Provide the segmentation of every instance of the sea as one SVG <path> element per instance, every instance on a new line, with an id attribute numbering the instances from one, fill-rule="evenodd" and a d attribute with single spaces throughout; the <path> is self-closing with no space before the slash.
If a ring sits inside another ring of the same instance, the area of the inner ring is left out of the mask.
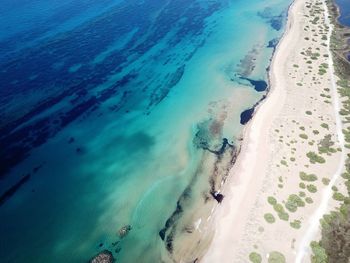
<path id="1" fill-rule="evenodd" d="M 244 128 L 254 113 L 255 106 L 265 97 L 269 89 L 268 70 L 274 50 L 284 30 L 290 0 L 20 0 L 2 0 L 0 7 L 0 260 L 4 263 L 47 262 L 87 262 L 99 253 L 109 251 L 118 262 L 194 262 L 202 256 L 213 236 L 213 230 L 209 226 L 212 210 L 225 198 L 220 191 L 239 153 Z"/>
<path id="2" fill-rule="evenodd" d="M 338 5 L 340 12 L 340 16 L 338 20 L 340 23 L 341 24 L 345 26 L 350 27 L 350 2 L 347 0 L 334 0 L 337 5 Z"/>

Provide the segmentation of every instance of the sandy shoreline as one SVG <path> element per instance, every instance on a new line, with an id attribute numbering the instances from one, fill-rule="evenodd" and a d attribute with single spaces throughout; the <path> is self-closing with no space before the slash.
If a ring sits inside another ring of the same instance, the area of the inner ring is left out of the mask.
<path id="1" fill-rule="evenodd" d="M 328 88 L 331 84 L 328 74 L 320 74 L 321 70 L 328 61 L 324 36 L 327 30 L 318 6 L 321 1 L 313 0 L 307 2 L 295 0 L 289 9 L 286 30 L 276 49 L 269 72 L 271 88 L 267 98 L 258 108 L 252 120 L 245 129 L 241 152 L 226 184 L 223 190 L 225 197 L 224 202 L 215 208 L 214 221 L 215 236 L 202 262 L 249 262 L 249 253 L 254 252 L 260 255 L 264 262 L 274 250 L 284 255 L 286 262 L 294 261 L 304 232 L 308 229 L 308 220 L 317 209 L 327 182 L 332 178 L 340 159 L 339 146 L 336 136 L 336 128 L 334 110 L 331 102 L 332 98 Z M 300 199 L 302 204 L 298 209 L 287 210 L 291 195 Z M 320 154 L 325 163 L 313 163 L 309 157 L 310 152 Z M 288 215 L 288 220 L 276 212 L 276 206 L 271 206 L 272 198 L 282 207 L 283 213 Z M 313 174 L 318 177 L 311 182 L 300 180 L 300 173 Z M 330 153 L 324 154 L 322 147 L 328 137 Z M 275 222 L 269 224 L 264 217 L 268 214 L 273 215 Z M 320 16 L 317 21 L 311 20 L 311 16 Z M 303 262 L 309 262 L 306 258 Z"/>

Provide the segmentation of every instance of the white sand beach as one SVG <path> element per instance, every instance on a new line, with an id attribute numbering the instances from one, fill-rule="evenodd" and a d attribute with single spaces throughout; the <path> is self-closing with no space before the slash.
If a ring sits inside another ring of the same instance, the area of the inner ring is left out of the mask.
<path id="1" fill-rule="evenodd" d="M 310 262 L 310 251 L 305 250 L 305 235 L 310 231 L 310 219 L 315 229 L 309 236 L 315 240 L 319 237 L 318 218 L 314 216 L 323 202 L 326 210 L 334 207 L 338 204 L 323 192 L 329 190 L 333 181 L 340 191 L 344 190 L 340 179 L 335 180 L 334 176 L 341 165 L 344 150 L 338 142 L 336 118 L 337 110 L 334 106 L 338 95 L 332 86 L 329 67 L 333 67 L 329 56 L 328 43 L 329 35 L 324 17 L 327 13 L 323 1 L 317 0 L 295 0 L 289 10 L 287 27 L 274 55 L 270 72 L 271 89 L 267 98 L 258 108 L 252 120 L 245 129 L 242 149 L 237 161 L 223 190 L 225 198 L 221 205 L 217 206 L 213 214 L 215 234 L 212 244 L 201 262 L 255 262 L 251 259 L 262 257 L 262 262 L 268 262 L 269 257 L 281 257 L 287 262 L 294 262 L 298 256 L 302 262 Z M 304 250 L 301 257 L 299 249 Z"/>

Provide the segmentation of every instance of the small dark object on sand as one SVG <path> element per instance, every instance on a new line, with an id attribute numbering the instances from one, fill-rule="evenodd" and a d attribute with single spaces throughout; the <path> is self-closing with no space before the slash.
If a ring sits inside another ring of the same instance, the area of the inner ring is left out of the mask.
<path id="1" fill-rule="evenodd" d="M 223 195 L 215 191 L 216 192 L 211 192 L 211 194 L 215 200 L 219 203 L 221 203 L 224 197 Z"/>
<path id="2" fill-rule="evenodd" d="M 104 250 L 98 254 L 89 261 L 89 263 L 113 263 L 115 262 L 114 258 L 112 254 L 113 253 L 107 250 Z"/>

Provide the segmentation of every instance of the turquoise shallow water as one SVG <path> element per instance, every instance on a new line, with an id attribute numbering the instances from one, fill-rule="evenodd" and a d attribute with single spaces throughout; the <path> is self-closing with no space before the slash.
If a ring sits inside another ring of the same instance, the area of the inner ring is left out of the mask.
<path id="1" fill-rule="evenodd" d="M 0 256 L 3 262 L 85 262 L 95 254 L 105 249 L 111 250 L 119 262 L 143 262 L 178 261 L 182 257 L 189 261 L 195 259 L 204 242 L 195 226 L 204 221 L 216 202 L 212 194 L 218 190 L 233 163 L 243 127 L 241 113 L 250 108 L 264 96 L 267 91 L 261 91 L 255 81 L 266 81 L 266 72 L 276 41 L 282 35 L 286 12 L 290 1 L 284 0 L 215 1 L 195 0 L 96 1 L 43 1 L 17 0 L 4 2 L 0 9 L 0 109 L 2 117 L 0 121 L 0 188 L 1 192 L 0 221 Z M 124 239 L 118 236 L 119 228 L 130 224 L 132 229 Z"/>

